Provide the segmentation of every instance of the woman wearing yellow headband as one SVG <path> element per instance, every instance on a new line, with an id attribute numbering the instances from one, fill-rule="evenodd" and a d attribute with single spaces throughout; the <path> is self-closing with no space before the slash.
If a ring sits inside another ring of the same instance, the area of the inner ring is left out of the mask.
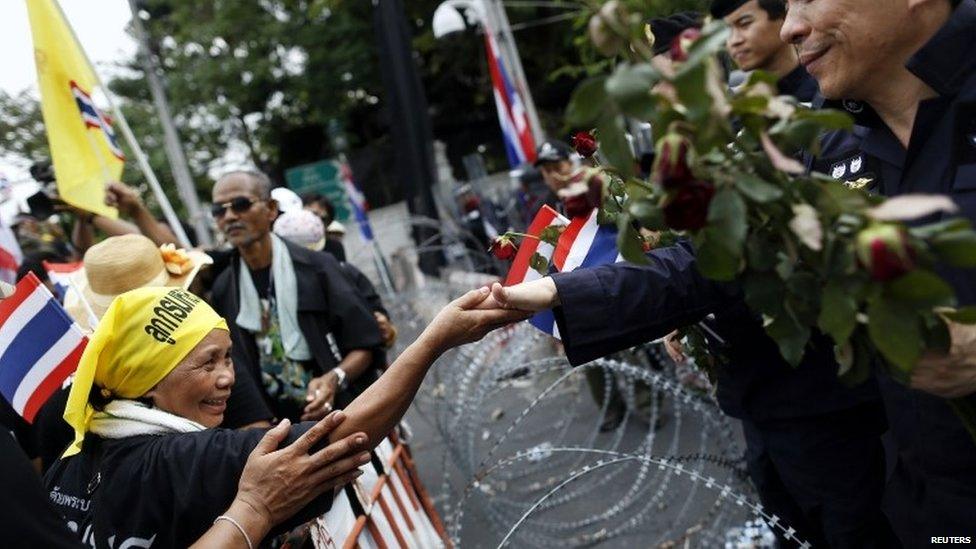
<path id="1" fill-rule="evenodd" d="M 266 431 L 258 429 L 238 431 L 213 428 L 220 424 L 234 380 L 227 324 L 205 303 L 185 290 L 170 288 L 142 288 L 120 295 L 114 301 L 83 352 L 64 416 L 75 432 L 75 440 L 45 479 L 52 500 L 87 546 L 118 546 L 186 547 L 207 530 L 215 518 L 238 530 L 247 546 L 257 543 L 248 533 L 248 525 L 232 516 L 220 515 L 232 504 L 248 454 L 255 448 Z M 405 413 L 430 365 L 448 348 L 482 338 L 489 330 L 527 317 L 523 312 L 478 307 L 490 298 L 487 288 L 469 292 L 443 309 L 415 342 L 404 351 L 383 376 L 344 410 L 345 419 L 328 436 L 338 442 L 322 451 L 313 446 L 313 457 L 330 450 L 339 460 L 313 474 L 324 493 L 280 526 L 290 528 L 326 511 L 331 504 L 331 488 L 356 466 L 369 460 L 366 453 L 355 454 L 379 442 Z M 316 424 L 310 422 L 291 426 L 289 440 L 293 440 Z M 255 509 L 260 516 L 268 515 L 267 510 Z"/>

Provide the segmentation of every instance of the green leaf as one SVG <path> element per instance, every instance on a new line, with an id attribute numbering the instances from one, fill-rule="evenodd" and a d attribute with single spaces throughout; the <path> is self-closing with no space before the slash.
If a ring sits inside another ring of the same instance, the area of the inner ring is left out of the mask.
<path id="1" fill-rule="evenodd" d="M 635 219 L 645 228 L 656 231 L 663 230 L 667 228 L 664 218 L 663 211 L 656 203 L 648 199 L 633 200 L 629 205 L 628 212 Z"/>
<path id="2" fill-rule="evenodd" d="M 743 278 L 743 289 L 746 303 L 753 310 L 771 317 L 777 316 L 784 313 L 783 305 L 786 291 L 784 283 L 774 273 L 755 273 Z"/>
<path id="3" fill-rule="evenodd" d="M 634 158 L 629 144 L 626 138 L 621 117 L 614 113 L 610 114 L 606 113 L 600 119 L 598 125 L 598 136 L 600 144 L 600 151 L 606 158 L 612 167 L 617 170 L 625 180 L 634 174 Z"/>
<path id="4" fill-rule="evenodd" d="M 964 230 L 971 228 L 971 224 L 968 219 L 959 217 L 952 218 L 937 222 L 909 228 L 912 235 L 923 240 L 927 240 L 941 234 Z"/>
<path id="5" fill-rule="evenodd" d="M 777 344 L 783 359 L 792 366 L 797 367 L 802 360 L 810 335 L 810 330 L 796 322 L 787 314 L 780 314 L 766 328 L 766 332 Z"/>
<path id="6" fill-rule="evenodd" d="M 839 345 L 848 340 L 856 326 L 857 303 L 850 295 L 842 282 L 836 279 L 828 281 L 822 292 L 820 312 L 817 324 L 820 329 L 832 337 L 835 343 Z"/>
<path id="7" fill-rule="evenodd" d="M 738 272 L 741 262 L 740 258 L 734 254 L 720 242 L 721 236 L 715 227 L 707 227 L 695 238 L 696 244 L 696 266 L 703 275 L 714 280 L 729 281 L 733 280 Z"/>
<path id="8" fill-rule="evenodd" d="M 886 286 L 887 294 L 897 299 L 908 302 L 917 307 L 947 305 L 952 303 L 954 295 L 953 289 L 935 273 L 917 268 L 890 282 Z"/>
<path id="9" fill-rule="evenodd" d="M 643 242 L 628 216 L 622 215 L 618 217 L 618 248 L 623 258 L 632 263 L 641 264 L 647 264 L 649 261 L 643 249 Z"/>
<path id="10" fill-rule="evenodd" d="M 965 306 L 967 307 L 962 307 L 949 311 L 940 311 L 940 314 L 947 319 L 962 324 L 976 324 L 976 306 Z"/>
<path id="11" fill-rule="evenodd" d="M 932 247 L 942 261 L 955 267 L 976 268 L 976 232 L 971 229 L 965 229 L 946 233 L 933 237 L 931 241 Z"/>
<path id="12" fill-rule="evenodd" d="M 743 246 L 748 229 L 746 204 L 739 193 L 731 187 L 723 187 L 716 194 L 710 203 L 707 220 L 711 235 L 713 235 L 717 242 L 736 258 L 741 257 Z"/>
<path id="13" fill-rule="evenodd" d="M 843 111 L 831 109 L 802 109 L 795 114 L 796 120 L 808 120 L 813 122 L 820 126 L 822 130 L 850 130 L 853 126 L 853 120 L 851 116 Z"/>
<path id="14" fill-rule="evenodd" d="M 570 125 L 577 126 L 585 126 L 594 122 L 604 110 L 607 99 L 605 85 L 608 77 L 604 74 L 586 80 L 577 86 L 572 95 L 566 109 L 566 118 Z"/>
<path id="15" fill-rule="evenodd" d="M 755 202 L 762 203 L 770 202 L 778 199 L 782 197 L 783 191 L 778 187 L 753 174 L 743 173 L 735 176 L 735 185 L 743 195 Z"/>
<path id="16" fill-rule="evenodd" d="M 917 362 L 923 350 L 922 334 L 917 313 L 910 308 L 895 302 L 881 298 L 873 300 L 869 303 L 867 308 L 869 336 L 874 345 L 886 360 L 904 374 L 910 372 Z"/>
<path id="17" fill-rule="evenodd" d="M 660 74 L 649 65 L 645 64 L 632 65 L 628 63 L 620 63 L 612 76 L 606 80 L 605 87 L 606 93 L 617 105 L 622 113 L 631 117 L 646 120 L 653 116 L 656 104 L 651 95 L 651 89 L 660 79 Z"/>
<path id="18" fill-rule="evenodd" d="M 534 253 L 530 258 L 529 263 L 530 267 L 532 268 L 541 275 L 545 277 L 548 273 L 549 265 L 549 260 L 545 257 L 538 253 Z"/>

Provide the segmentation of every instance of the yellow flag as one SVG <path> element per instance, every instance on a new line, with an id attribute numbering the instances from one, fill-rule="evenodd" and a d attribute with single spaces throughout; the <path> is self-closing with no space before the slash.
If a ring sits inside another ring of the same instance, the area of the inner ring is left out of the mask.
<path id="1" fill-rule="evenodd" d="M 98 84 L 98 80 L 55 0 L 27 0 L 44 119 L 60 198 L 71 205 L 95 213 L 115 218 L 118 212 L 104 204 L 106 182 L 120 179 L 124 163 L 124 156 L 109 118 L 95 106 L 90 95 Z"/>

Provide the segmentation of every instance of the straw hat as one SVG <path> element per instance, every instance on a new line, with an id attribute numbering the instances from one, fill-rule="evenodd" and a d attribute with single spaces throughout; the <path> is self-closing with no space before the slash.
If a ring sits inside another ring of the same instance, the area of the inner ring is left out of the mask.
<path id="1" fill-rule="evenodd" d="M 103 316 L 116 296 L 130 290 L 143 287 L 166 286 L 188 288 L 203 265 L 212 264 L 213 260 L 204 252 L 177 249 L 171 243 L 158 248 L 147 236 L 131 234 L 108 238 L 88 249 L 84 257 L 84 267 L 71 275 L 71 286 L 77 291 L 68 293 L 64 307 L 83 329 L 90 331 L 95 328 L 89 320 L 93 314 L 98 320 Z M 78 298 L 79 291 L 85 302 Z"/>

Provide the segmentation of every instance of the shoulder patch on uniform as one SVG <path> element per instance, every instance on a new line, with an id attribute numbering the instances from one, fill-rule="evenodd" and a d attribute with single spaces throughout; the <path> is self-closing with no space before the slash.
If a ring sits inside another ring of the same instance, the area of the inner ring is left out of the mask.
<path id="1" fill-rule="evenodd" d="M 841 179 L 846 175 L 847 171 L 847 161 L 843 161 L 833 164 L 831 171 L 831 177 L 837 179 Z"/>
<path id="2" fill-rule="evenodd" d="M 863 166 L 863 156 L 859 155 L 852 160 L 851 159 L 849 169 L 851 175 L 855 174 L 860 171 Z"/>

